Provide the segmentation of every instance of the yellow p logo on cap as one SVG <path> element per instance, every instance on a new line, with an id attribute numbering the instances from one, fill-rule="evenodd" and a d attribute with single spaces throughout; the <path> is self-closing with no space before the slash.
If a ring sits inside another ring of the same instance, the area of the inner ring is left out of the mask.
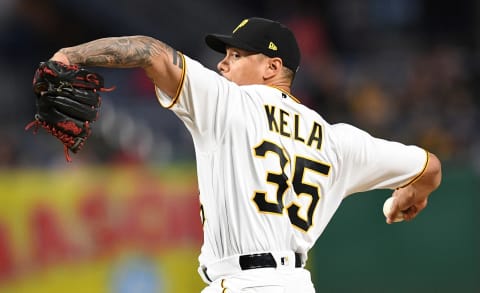
<path id="1" fill-rule="evenodd" d="M 240 28 L 244 26 L 248 23 L 249 20 L 248 19 L 244 19 L 233 31 L 232 33 L 234 33 Z"/>

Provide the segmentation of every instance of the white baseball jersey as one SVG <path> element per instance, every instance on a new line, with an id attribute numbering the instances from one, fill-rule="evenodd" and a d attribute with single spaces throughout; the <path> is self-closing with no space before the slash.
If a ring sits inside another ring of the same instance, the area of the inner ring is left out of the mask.
<path id="1" fill-rule="evenodd" d="M 156 92 L 161 105 L 171 109 L 184 123 L 192 135 L 196 153 L 198 180 L 203 219 L 204 241 L 199 259 L 201 266 L 216 262 L 223 258 L 238 255 L 274 251 L 290 251 L 302 253 L 305 261 L 306 254 L 321 234 L 344 198 L 353 193 L 382 188 L 394 189 L 407 184 L 419 176 L 426 167 L 428 153 L 420 148 L 375 138 L 363 131 L 348 124 L 329 124 L 319 114 L 303 105 L 293 96 L 276 88 L 263 85 L 239 86 L 184 55 L 184 74 L 177 96 L 171 98 L 156 87 Z"/>

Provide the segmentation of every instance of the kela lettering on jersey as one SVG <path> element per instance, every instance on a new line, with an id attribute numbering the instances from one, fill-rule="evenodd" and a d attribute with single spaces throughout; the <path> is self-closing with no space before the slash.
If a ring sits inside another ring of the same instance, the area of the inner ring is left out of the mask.
<path id="1" fill-rule="evenodd" d="M 305 144 L 310 147 L 315 147 L 320 151 L 322 144 L 322 128 L 320 124 L 314 121 L 309 130 L 308 135 L 300 133 L 300 114 L 294 114 L 292 118 L 290 113 L 282 109 L 278 109 L 274 106 L 270 105 L 265 105 L 265 110 L 268 122 L 269 130 L 273 132 L 277 133 L 285 137 L 292 138 Z M 288 129 L 292 129 L 290 126 L 293 122 L 293 134 Z"/>

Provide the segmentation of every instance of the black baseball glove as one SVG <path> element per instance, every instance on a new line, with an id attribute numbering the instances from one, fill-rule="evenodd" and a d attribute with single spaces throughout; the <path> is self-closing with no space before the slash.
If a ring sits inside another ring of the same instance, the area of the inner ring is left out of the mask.
<path id="1" fill-rule="evenodd" d="M 60 62 L 49 60 L 51 61 L 41 62 L 35 73 L 33 81 L 33 90 L 36 95 L 36 109 L 35 120 L 28 124 L 25 128 L 27 130 L 35 125 L 35 134 L 40 126 L 57 138 L 64 144 L 64 150 L 67 161 L 71 161 L 69 150 L 76 153 L 83 147 L 87 139 L 91 133 L 91 125 L 97 118 L 99 108 L 101 104 L 101 98 L 98 92 L 114 90 L 112 88 L 108 89 L 104 88 L 104 81 L 102 76 L 77 65 L 67 65 Z"/>

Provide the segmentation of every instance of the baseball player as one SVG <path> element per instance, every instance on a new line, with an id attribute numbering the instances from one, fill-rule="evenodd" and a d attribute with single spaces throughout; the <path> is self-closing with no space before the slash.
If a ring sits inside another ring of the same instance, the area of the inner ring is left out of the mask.
<path id="1" fill-rule="evenodd" d="M 287 27 L 275 21 L 259 18 L 250 18 L 242 21 L 227 35 L 210 34 L 205 39 L 208 47 L 225 55 L 217 65 L 218 72 L 207 69 L 197 61 L 173 49 L 161 41 L 145 36 L 132 36 L 100 39 L 76 46 L 59 50 L 51 59 L 62 63 L 115 68 L 142 67 L 154 84 L 159 103 L 174 112 L 185 124 L 192 136 L 196 153 L 204 241 L 199 258 L 199 274 L 208 285 L 202 292 L 315 292 L 310 274 L 305 268 L 308 252 L 322 233 L 344 198 L 354 193 L 377 189 L 392 189 L 395 200 L 386 221 L 391 224 L 400 212 L 405 220 L 412 220 L 425 208 L 429 194 L 439 186 L 441 179 L 441 166 L 436 156 L 421 148 L 373 137 L 366 132 L 347 124 L 329 124 L 320 114 L 305 106 L 289 91 L 300 62 L 300 53 L 295 37 Z"/>

